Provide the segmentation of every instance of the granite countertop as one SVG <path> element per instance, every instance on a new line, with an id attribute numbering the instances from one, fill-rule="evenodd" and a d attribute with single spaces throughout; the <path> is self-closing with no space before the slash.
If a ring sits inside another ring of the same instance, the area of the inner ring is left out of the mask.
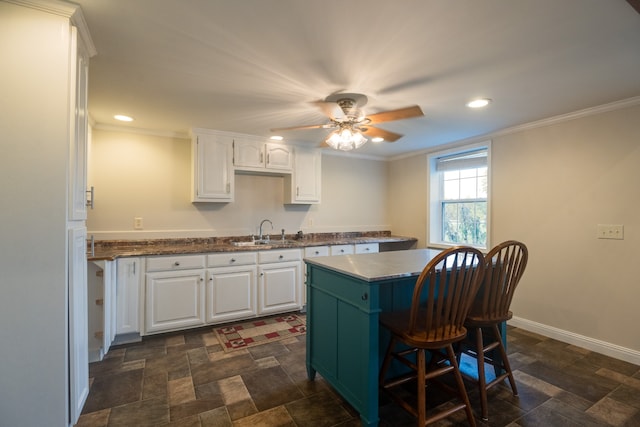
<path id="1" fill-rule="evenodd" d="M 413 245 L 418 239 L 411 237 L 393 236 L 387 231 L 379 232 L 322 233 L 305 234 L 303 238 L 297 240 L 295 235 L 285 235 L 285 242 L 275 239 L 268 244 L 245 246 L 237 246 L 230 243 L 236 241 L 250 241 L 248 236 L 232 237 L 188 238 L 165 239 L 96 241 L 94 245 L 94 251 L 88 246 L 88 260 L 92 261 L 103 260 L 113 260 L 120 257 L 147 256 L 156 255 L 174 255 L 200 253 L 233 252 L 259 251 L 266 250 L 292 248 L 301 248 L 317 246 L 366 243 L 391 244 L 395 243 Z"/>
<path id="2" fill-rule="evenodd" d="M 414 249 L 412 250 L 396 251 L 327 257 L 305 258 L 306 263 L 326 268 L 369 282 L 373 282 L 413 276 L 418 276 L 431 259 L 442 251 L 438 249 Z"/>

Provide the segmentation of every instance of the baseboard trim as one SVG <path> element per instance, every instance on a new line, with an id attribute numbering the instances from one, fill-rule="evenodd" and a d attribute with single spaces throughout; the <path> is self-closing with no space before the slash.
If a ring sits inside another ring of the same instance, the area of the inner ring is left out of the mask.
<path id="1" fill-rule="evenodd" d="M 517 317 L 513 317 L 508 323 L 508 325 L 520 328 L 529 331 L 570 344 L 575 345 L 602 354 L 640 366 L 640 351 L 627 348 L 614 344 L 553 327 L 529 320 Z"/>

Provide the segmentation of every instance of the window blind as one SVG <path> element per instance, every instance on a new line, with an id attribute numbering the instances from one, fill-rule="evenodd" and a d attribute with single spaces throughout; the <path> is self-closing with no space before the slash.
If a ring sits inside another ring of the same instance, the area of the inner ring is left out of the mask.
<path id="1" fill-rule="evenodd" d="M 470 169 L 478 168 L 487 166 L 487 149 L 483 147 L 483 149 L 454 154 L 452 155 L 440 157 L 436 159 L 436 171 L 446 171 Z"/>

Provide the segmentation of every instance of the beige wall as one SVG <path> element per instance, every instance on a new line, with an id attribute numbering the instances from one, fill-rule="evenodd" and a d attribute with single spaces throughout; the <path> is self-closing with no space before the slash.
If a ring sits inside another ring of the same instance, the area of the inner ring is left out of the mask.
<path id="1" fill-rule="evenodd" d="M 494 137 L 492 148 L 492 244 L 512 238 L 524 241 L 530 250 L 529 264 L 511 307 L 523 327 L 532 327 L 570 341 L 575 333 L 577 341 L 596 348 L 622 346 L 611 353 L 631 360 L 640 361 L 640 334 L 636 331 L 640 320 L 640 280 L 637 273 L 638 241 L 640 223 L 640 106 L 634 106 Z M 408 186 L 426 173 L 426 155 L 393 161 L 390 169 L 390 192 L 395 195 L 394 203 L 422 218 L 427 216 L 425 198 L 407 191 Z M 604 240 L 596 238 L 596 224 L 623 224 L 625 240 Z M 391 217 L 394 231 L 408 223 L 405 212 L 394 212 Z M 410 222 L 411 228 L 402 231 L 420 237 L 425 237 L 425 226 L 419 222 Z M 415 188 L 424 192 L 424 186 L 417 183 Z"/>
<path id="2" fill-rule="evenodd" d="M 512 238 L 524 241 L 530 249 L 530 262 L 512 306 L 519 325 L 585 346 L 620 357 L 640 362 L 640 335 L 634 330 L 640 319 L 637 308 L 640 292 L 634 266 L 640 223 L 640 197 L 637 188 L 640 180 L 640 106 L 635 106 L 501 135 L 492 138 L 492 214 L 491 241 L 495 243 Z M 99 130 L 94 130 L 90 168 L 90 185 L 96 186 L 96 209 L 89 214 L 88 227 L 99 238 L 136 238 L 193 235 L 230 235 L 255 233 L 261 218 L 271 218 L 277 233 L 283 227 L 289 234 L 301 229 L 307 232 L 389 229 L 395 234 L 419 237 L 418 247 L 426 247 L 427 219 L 427 162 L 424 154 L 387 162 L 323 154 L 321 205 L 293 206 L 283 204 L 283 179 L 279 177 L 236 175 L 236 202 L 228 204 L 191 204 L 190 199 L 190 140 Z M 603 240 L 596 238 L 596 224 L 625 224 L 625 241 Z M 133 219 L 136 215 L 144 218 L 145 231 L 133 232 Z"/>
<path id="3" fill-rule="evenodd" d="M 89 232 L 99 239 L 137 238 L 180 236 L 207 236 L 246 235 L 257 232 L 260 221 L 267 218 L 272 221 L 277 235 L 283 227 L 288 234 L 298 231 L 315 232 L 389 230 L 387 206 L 387 162 L 322 154 L 322 203 L 318 205 L 284 205 L 284 179 L 278 176 L 236 175 L 235 201 L 231 203 L 190 203 L 190 140 L 184 139 L 93 129 L 89 166 L 89 185 L 95 187 L 95 209 L 90 211 L 87 223 Z M 138 232 L 133 230 L 134 217 L 143 217 L 144 231 Z"/>

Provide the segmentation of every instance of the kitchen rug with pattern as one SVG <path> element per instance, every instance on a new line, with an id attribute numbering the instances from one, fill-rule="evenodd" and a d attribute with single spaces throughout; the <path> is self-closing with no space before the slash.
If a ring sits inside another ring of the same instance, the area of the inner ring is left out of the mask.
<path id="1" fill-rule="evenodd" d="M 225 352 L 229 352 L 285 339 L 301 335 L 306 333 L 306 328 L 305 317 L 290 313 L 287 314 L 241 322 L 234 324 L 227 324 L 214 329 L 215 333 Z"/>

